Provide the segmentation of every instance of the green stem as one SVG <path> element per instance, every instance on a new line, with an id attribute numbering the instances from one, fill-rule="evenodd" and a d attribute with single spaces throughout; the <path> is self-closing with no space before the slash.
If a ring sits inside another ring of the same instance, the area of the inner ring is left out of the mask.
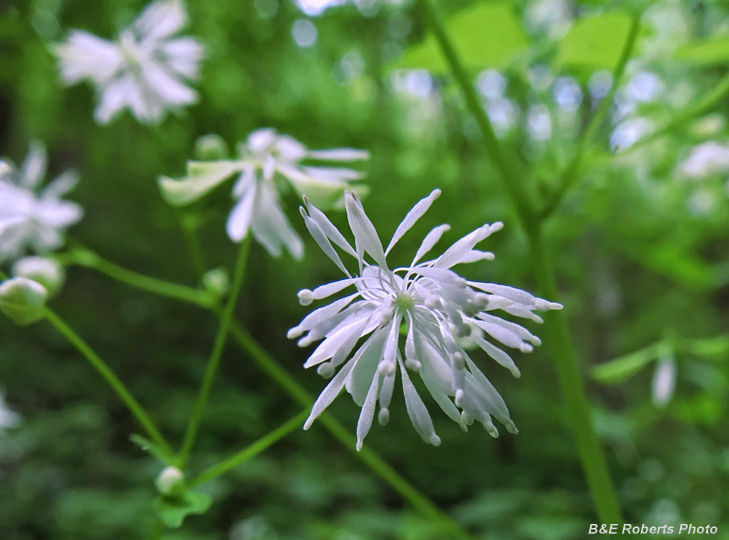
<path id="1" fill-rule="evenodd" d="M 206 265 L 201 246 L 197 239 L 193 218 L 190 214 L 185 214 L 177 209 L 176 213 L 185 241 L 196 276 L 200 280 L 206 271 Z"/>
<path id="2" fill-rule="evenodd" d="M 157 540 L 162 537 L 165 532 L 166 528 L 163 522 L 158 519 L 153 526 L 149 536 L 147 540 Z"/>
<path id="3" fill-rule="evenodd" d="M 565 317 L 559 311 L 546 314 L 548 338 L 555 360 L 565 402 L 576 439 L 578 450 L 598 514 L 602 523 L 617 523 L 621 521 L 620 509 L 599 441 L 592 424 L 589 405 Z M 472 114 L 477 118 L 484 133 L 484 140 L 487 152 L 500 170 L 507 190 L 515 205 L 519 216 L 530 240 L 533 253 L 536 277 L 544 297 L 554 299 L 559 297 L 554 276 L 544 249 L 542 234 L 542 216 L 535 215 L 528 203 L 522 185 L 513 169 L 502 163 L 505 155 L 498 140 L 493 135 L 493 130 L 482 105 L 438 14 L 430 0 L 419 0 L 428 21 L 457 81 L 460 85 Z M 635 40 L 639 15 L 633 21 L 627 44 L 624 48 L 614 80 L 613 92 L 617 86 Z M 605 113 L 598 112 L 587 135 L 593 136 Z"/>
<path id="4" fill-rule="evenodd" d="M 569 332 L 567 321 L 562 311 L 551 311 L 544 314 L 548 345 L 555 360 L 566 411 L 575 437 L 578 450 L 600 521 L 604 523 L 622 523 L 622 517 L 616 492 L 610 476 L 604 453 L 594 427 L 590 411 L 590 407 L 579 366 L 578 359 Z M 534 267 L 541 295 L 547 298 L 558 298 L 559 294 L 556 286 L 554 274 L 547 256 L 542 236 L 540 232 L 530 238 Z"/>
<path id="5" fill-rule="evenodd" d="M 464 540 L 473 540 L 471 535 L 443 512 L 375 453 L 366 447 L 359 452 L 356 451 L 356 437 L 327 411 L 320 415 L 317 421 L 348 449 L 423 515 L 440 524 L 442 529 Z M 303 406 L 310 408 L 314 402 L 313 396 L 304 388 L 264 350 L 242 326 L 234 322 L 231 326 L 231 334 L 241 347 L 282 389 Z"/>
<path id="6" fill-rule="evenodd" d="M 374 452 L 365 447 L 361 452 L 356 452 L 356 437 L 329 413 L 324 412 L 317 421 L 359 459 L 364 463 L 394 490 L 425 516 L 441 524 L 442 528 L 449 531 L 458 538 L 465 540 L 473 540 L 473 537 L 448 516 L 442 512 L 426 497 L 421 494 L 418 490 Z M 314 397 L 268 354 L 241 325 L 232 319 L 230 326 L 230 334 L 238 344 L 277 384 L 297 402 L 308 409 L 314 404 Z M 146 290 L 162 295 L 185 301 L 185 298 L 175 295 L 169 295 L 170 287 L 160 287 Z M 222 318 L 224 313 L 218 308 L 211 308 Z M 124 282 L 135 287 L 136 280 Z M 113 274 L 106 274 L 113 278 Z"/>
<path id="7" fill-rule="evenodd" d="M 508 155 L 498 139 L 490 120 L 486 114 L 482 103 L 476 91 L 471 77 L 463 65 L 448 35 L 445 27 L 431 0 L 419 0 L 420 5 L 433 32 L 450 66 L 453 75 L 463 91 L 467 106 L 476 119 L 482 132 L 485 149 L 499 172 L 505 187 L 512 198 L 525 227 L 529 228 L 533 225 L 535 215 L 533 206 L 528 199 L 522 184 L 522 176 L 515 157 Z"/>
<path id="8" fill-rule="evenodd" d="M 215 303 L 215 299 L 206 291 L 180 285 L 140 274 L 126 269 L 104 259 L 93 252 L 84 248 L 78 248 L 58 257 L 64 264 L 73 264 L 93 269 L 105 274 L 114 279 L 132 286 L 136 288 L 198 305 L 202 307 L 209 308 Z"/>
<path id="9" fill-rule="evenodd" d="M 196 477 L 187 482 L 187 487 L 194 487 L 214 479 L 237 467 L 246 461 L 252 458 L 268 448 L 304 424 L 309 412 L 305 410 L 289 420 L 284 424 L 234 455 L 208 469 Z"/>
<path id="10" fill-rule="evenodd" d="M 116 393 L 151 438 L 163 451 L 167 457 L 171 458 L 173 454 L 168 444 L 153 422 L 142 407 L 108 366 L 90 347 L 87 343 L 56 314 L 47 307 L 45 313 L 46 318 L 88 361 L 106 381 Z"/>
<path id="11" fill-rule="evenodd" d="M 195 404 L 192 417 L 189 421 L 183 444 L 178 457 L 178 467 L 183 469 L 193 445 L 199 428 L 214 380 L 215 376 L 225 344 L 237 299 L 241 289 L 250 245 L 250 235 L 242 242 L 239 252 L 234 273 L 233 282 L 225 309 L 222 315 L 220 325 L 210 357 L 207 363 L 202 385 Z"/>
<path id="12" fill-rule="evenodd" d="M 603 122 L 612 104 L 614 96 L 622 80 L 627 63 L 632 55 L 639 33 L 642 12 L 638 12 L 633 15 L 628 35 L 621 51 L 621 55 L 612 75 L 612 84 L 609 92 L 602 100 L 597 110 L 591 119 L 586 130 L 581 139 L 574 157 L 561 176 L 561 180 L 557 189 L 545 206 L 540 216 L 543 221 L 554 212 L 563 199 L 566 193 L 580 178 L 585 155 Z"/>

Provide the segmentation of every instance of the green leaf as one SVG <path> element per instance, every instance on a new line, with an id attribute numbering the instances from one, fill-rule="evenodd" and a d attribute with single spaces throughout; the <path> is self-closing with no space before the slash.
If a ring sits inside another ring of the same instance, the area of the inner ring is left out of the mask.
<path id="1" fill-rule="evenodd" d="M 713 358 L 720 358 L 729 356 L 729 335 L 722 335 L 714 338 L 696 339 L 686 340 L 682 342 L 682 348 L 688 352 L 697 356 Z"/>
<path id="2" fill-rule="evenodd" d="M 675 58 L 688 61 L 700 65 L 709 65 L 720 64 L 729 62 L 729 37 L 719 37 L 704 41 L 688 44 L 678 48 L 675 53 Z"/>
<path id="3" fill-rule="evenodd" d="M 527 37 L 511 7 L 505 3 L 487 3 L 481 2 L 454 15 L 446 21 L 446 28 L 453 41 L 454 47 L 467 67 L 476 69 L 491 68 L 502 69 L 506 67 L 520 54 L 526 51 L 529 45 Z M 407 49 L 404 55 L 394 62 L 390 67 L 411 69 L 418 68 L 426 69 L 437 74 L 448 73 L 448 66 L 433 35 L 429 34 L 423 42 Z"/>
<path id="4" fill-rule="evenodd" d="M 602 69 L 612 70 L 617 66 L 625 43 L 628 37 L 631 21 L 630 15 L 624 11 L 613 11 L 596 16 L 582 19 L 577 22 L 560 42 L 557 56 L 555 62 L 558 68 L 567 66 L 597 70 Z"/>
<path id="5" fill-rule="evenodd" d="M 138 446 L 144 451 L 149 453 L 155 457 L 159 461 L 168 466 L 172 460 L 172 459 L 160 446 L 144 437 L 137 434 L 130 435 L 130 440 Z"/>
<path id="6" fill-rule="evenodd" d="M 616 384 L 631 377 L 650 362 L 663 355 L 667 350 L 667 345 L 662 341 L 648 347 L 612 360 L 597 366 L 592 369 L 592 376 L 595 380 L 604 384 Z"/>
<path id="7" fill-rule="evenodd" d="M 161 521 L 169 528 L 179 528 L 187 516 L 191 514 L 198 515 L 204 514 L 211 507 L 212 501 L 211 496 L 205 493 L 190 491 L 179 497 L 170 497 L 158 496 L 154 501 L 154 506 Z"/>

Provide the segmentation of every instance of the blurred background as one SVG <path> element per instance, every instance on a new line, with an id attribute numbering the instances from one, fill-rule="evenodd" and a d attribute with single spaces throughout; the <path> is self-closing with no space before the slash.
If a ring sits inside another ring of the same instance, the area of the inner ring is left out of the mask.
<path id="1" fill-rule="evenodd" d="M 468 2 L 439 2 L 500 139 L 514 151 L 536 196 L 548 190 L 574 154 L 593 111 L 607 92 L 627 31 L 630 10 L 644 9 L 636 51 L 587 160 L 587 172 L 548 225 L 549 249 L 566 311 L 582 364 L 596 423 L 628 522 L 653 525 L 688 523 L 719 526 L 719 538 L 729 538 L 729 432 L 726 413 L 729 388 L 729 102 L 719 94 L 709 109 L 641 147 L 629 148 L 717 87 L 729 64 L 729 5 L 719 0 L 598 1 L 534 0 Z M 451 223 L 450 242 L 486 222 L 503 221 L 506 227 L 487 241 L 497 259 L 461 270 L 467 277 L 535 290 L 527 241 L 495 170 L 485 156 L 478 126 L 466 109 L 415 4 L 396 0 L 210 0 L 186 3 L 191 21 L 186 33 L 206 44 L 198 103 L 154 126 L 142 126 L 126 111 L 105 128 L 93 122 L 94 92 L 85 84 L 63 89 L 49 46 L 77 27 L 111 39 L 144 8 L 144 0 L 0 0 L 0 154 L 21 163 L 33 138 L 48 145 L 51 178 L 69 167 L 80 171 L 81 183 L 69 197 L 85 207 L 85 219 L 69 231 L 70 239 L 129 269 L 192 286 L 197 285 L 179 217 L 196 226 L 208 268 L 232 268 L 237 249 L 223 230 L 232 203 L 228 184 L 188 209 L 176 211 L 161 201 L 157 175 L 182 176 L 198 136 L 217 133 L 232 147 L 254 129 L 271 126 L 313 148 L 352 147 L 369 150 L 367 211 L 384 239 L 388 238 L 411 205 L 438 186 L 444 194 L 394 253 L 395 263 L 406 263 L 427 230 L 442 222 Z M 155 519 L 153 479 L 162 467 L 128 439 L 139 428 L 116 396 L 68 343 L 46 323 L 20 329 L 2 318 L 0 328 L 0 539 L 145 539 Z M 439 449 L 423 444 L 408 420 L 401 393 L 396 392 L 389 426 L 374 426 L 365 443 L 479 539 L 555 540 L 584 538 L 596 517 L 564 412 L 553 361 L 543 346 L 530 355 L 514 354 L 523 376 L 518 381 L 479 351 L 472 355 L 506 400 L 520 433 L 493 439 L 478 428 L 465 435 L 426 399 L 443 442 Z M 316 423 L 309 432 L 297 431 L 235 471 L 202 487 L 215 501 L 207 515 L 188 517 L 183 528 L 164 537 L 177 540 L 436 539 L 432 526 Z M 109 363 L 174 443 L 181 441 L 218 324 L 205 310 L 128 288 L 88 269 L 73 267 L 62 294 L 51 304 Z M 309 353 L 284 336 L 305 314 L 294 293 L 340 277 L 338 271 L 311 240 L 297 214 L 298 199 L 291 193 L 282 202 L 306 245 L 303 262 L 273 259 L 255 242 L 236 316 L 284 368 L 316 395 L 326 382 L 301 366 Z M 301 409 L 231 341 L 228 345 L 189 468 L 198 472 L 268 433 Z M 592 367 L 663 341 L 686 343 L 665 360 L 648 358 L 639 369 L 597 382 Z M 359 410 L 346 393 L 329 410 L 354 431 Z M 661 394 L 653 382 L 657 365 L 667 365 L 676 391 Z M 331 212 L 334 223 L 347 231 L 345 216 Z"/>

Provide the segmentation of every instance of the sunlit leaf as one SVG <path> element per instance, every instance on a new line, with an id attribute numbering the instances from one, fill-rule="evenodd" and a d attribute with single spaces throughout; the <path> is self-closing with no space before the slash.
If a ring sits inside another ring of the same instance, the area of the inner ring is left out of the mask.
<path id="1" fill-rule="evenodd" d="M 528 48 L 528 39 L 511 7 L 505 3 L 487 3 L 481 2 L 456 14 L 446 21 L 447 30 L 459 55 L 467 67 L 477 69 L 490 68 L 503 69 Z M 412 46 L 390 67 L 412 69 L 419 68 L 440 74 L 449 70 L 432 33 L 422 43 Z"/>
<path id="2" fill-rule="evenodd" d="M 556 61 L 557 67 L 568 66 L 598 70 L 603 69 L 611 70 L 615 68 L 619 60 L 630 30 L 631 18 L 626 11 L 613 11 L 596 16 L 582 19 L 577 22 L 560 42 Z"/>
<path id="3" fill-rule="evenodd" d="M 678 59 L 701 65 L 708 65 L 725 63 L 729 62 L 729 37 L 721 37 L 700 42 L 692 43 L 683 46 L 677 49 L 674 56 Z"/>

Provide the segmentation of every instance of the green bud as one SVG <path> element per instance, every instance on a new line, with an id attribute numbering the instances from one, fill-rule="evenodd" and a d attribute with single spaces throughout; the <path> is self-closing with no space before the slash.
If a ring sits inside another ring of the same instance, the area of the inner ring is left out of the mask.
<path id="1" fill-rule="evenodd" d="M 213 134 L 208 134 L 198 138 L 195 144 L 194 151 L 194 156 L 200 160 L 216 160 L 225 159 L 228 155 L 228 148 L 226 143 L 220 136 Z"/>
<path id="2" fill-rule="evenodd" d="M 162 470 L 156 479 L 155 484 L 159 493 L 165 496 L 178 496 L 183 494 L 186 489 L 184 479 L 184 475 L 182 471 L 176 467 L 172 466 L 169 466 Z"/>
<path id="3" fill-rule="evenodd" d="M 59 263 L 52 259 L 38 256 L 29 256 L 19 259 L 13 266 L 12 272 L 15 276 L 27 278 L 43 285 L 51 298 L 59 291 L 65 280 L 65 270 Z"/>
<path id="4" fill-rule="evenodd" d="M 227 271 L 222 268 L 216 268 L 205 273 L 202 278 L 202 282 L 205 289 L 212 294 L 219 298 L 223 296 L 228 292 L 230 284 L 229 277 Z"/>
<path id="5" fill-rule="evenodd" d="M 17 277 L 7 280 L 0 284 L 0 311 L 17 324 L 23 326 L 32 324 L 44 318 L 44 309 L 48 294 L 44 286 L 30 279 L 23 277 Z"/>

